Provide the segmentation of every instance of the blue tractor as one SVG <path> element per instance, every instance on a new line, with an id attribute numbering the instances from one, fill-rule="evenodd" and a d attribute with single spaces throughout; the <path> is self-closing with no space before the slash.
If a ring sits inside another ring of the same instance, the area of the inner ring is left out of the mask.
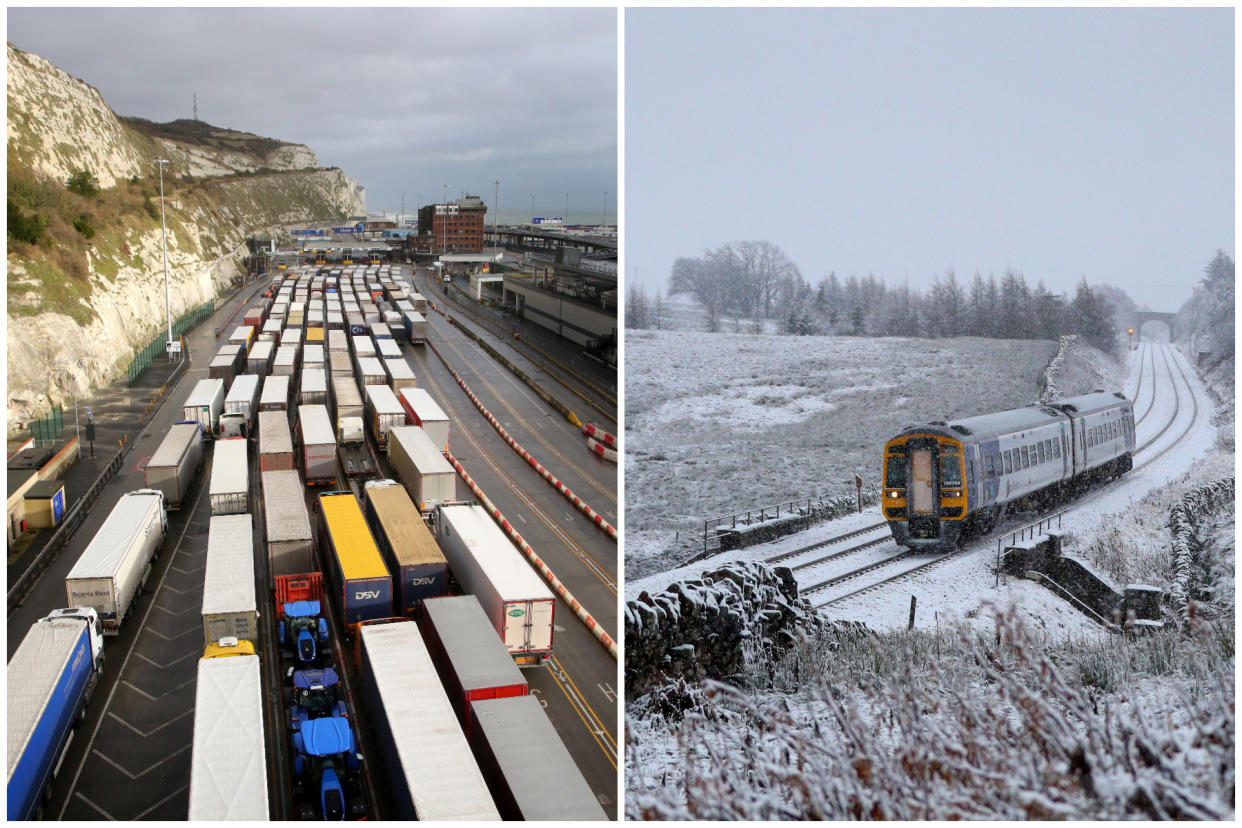
<path id="1" fill-rule="evenodd" d="M 289 717 L 292 731 L 298 732 L 306 721 L 326 717 L 347 719 L 348 715 L 338 674 L 331 668 L 310 670 L 297 670 L 292 673 L 292 686 L 286 702 L 289 706 Z"/>
<path id="2" fill-rule="evenodd" d="M 300 665 L 307 666 L 317 665 L 323 645 L 327 644 L 329 637 L 327 621 L 322 615 L 320 602 L 316 600 L 305 600 L 284 603 L 281 607 L 281 619 L 279 625 L 279 642 L 281 647 L 292 650 L 295 659 Z"/>
<path id="3" fill-rule="evenodd" d="M 294 753 L 295 799 L 299 818 L 332 820 L 361 819 L 367 817 L 367 809 L 358 778 L 359 765 L 356 742 L 349 721 L 344 718 L 330 716 L 306 720 L 292 736 Z"/>

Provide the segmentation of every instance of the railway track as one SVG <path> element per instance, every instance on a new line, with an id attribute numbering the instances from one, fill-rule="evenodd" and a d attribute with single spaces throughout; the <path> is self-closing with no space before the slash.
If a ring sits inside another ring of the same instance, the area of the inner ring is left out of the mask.
<path id="1" fill-rule="evenodd" d="M 887 528 L 887 523 L 883 521 L 790 551 L 765 559 L 766 563 L 777 564 L 811 551 L 840 543 L 882 528 Z M 871 544 L 867 544 L 822 558 L 808 564 L 802 564 L 792 567 L 795 571 L 799 569 L 843 555 Z"/>

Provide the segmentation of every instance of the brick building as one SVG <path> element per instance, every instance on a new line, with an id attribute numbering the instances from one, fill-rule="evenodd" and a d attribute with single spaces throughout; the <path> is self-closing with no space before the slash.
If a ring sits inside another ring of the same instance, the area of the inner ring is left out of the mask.
<path id="1" fill-rule="evenodd" d="M 484 245 L 484 229 L 486 206 L 478 196 L 467 196 L 448 204 L 432 204 L 421 208 L 418 213 L 419 244 L 429 246 L 432 252 L 482 252 Z"/>

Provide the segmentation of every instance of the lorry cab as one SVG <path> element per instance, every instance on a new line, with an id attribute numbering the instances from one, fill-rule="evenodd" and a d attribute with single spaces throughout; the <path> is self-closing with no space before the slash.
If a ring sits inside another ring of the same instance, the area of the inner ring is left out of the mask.
<path id="1" fill-rule="evenodd" d="M 241 639 L 231 636 L 222 637 L 216 642 L 208 645 L 204 650 L 203 659 L 234 656 L 255 655 L 256 653 L 253 643 L 245 639 Z"/>
<path id="2" fill-rule="evenodd" d="M 240 413 L 225 413 L 220 415 L 219 421 L 220 439 L 239 438 L 248 438 L 248 417 Z"/>
<path id="3" fill-rule="evenodd" d="M 102 667 L 103 657 L 103 626 L 96 610 L 90 607 L 71 607 L 52 610 L 46 617 L 40 619 L 40 623 L 51 623 L 68 620 L 80 621 L 86 625 L 90 642 L 93 662 L 97 670 Z"/>

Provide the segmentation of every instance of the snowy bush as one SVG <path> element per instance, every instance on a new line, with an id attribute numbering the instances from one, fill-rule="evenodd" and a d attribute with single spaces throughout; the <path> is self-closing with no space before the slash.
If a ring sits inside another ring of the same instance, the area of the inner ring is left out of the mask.
<path id="1" fill-rule="evenodd" d="M 1172 560 L 1173 578 L 1170 594 L 1180 620 L 1188 622 L 1196 605 L 1215 616 L 1222 604 L 1233 606 L 1233 584 L 1227 580 L 1234 568 L 1234 555 L 1222 553 L 1215 541 L 1215 518 L 1224 510 L 1233 515 L 1235 492 L 1234 478 L 1230 477 L 1200 487 L 1186 494 L 1173 509 L 1168 523 L 1172 536 Z"/>
<path id="2" fill-rule="evenodd" d="M 950 631 L 841 636 L 837 650 L 819 654 L 821 668 L 805 672 L 796 689 L 762 692 L 705 682 L 702 695 L 713 705 L 709 716 L 688 709 L 679 726 L 638 713 L 627 721 L 627 817 L 654 819 L 1229 819 L 1233 816 L 1234 752 L 1233 636 L 1231 626 L 1198 624 L 1191 636 L 1170 630 L 1128 641 L 1112 637 L 1051 646 L 1013 613 L 1000 613 L 993 633 L 980 635 L 964 625 Z M 1107 677 L 1108 690 L 1077 680 L 1085 670 Z M 775 667 L 779 672 L 806 654 L 793 647 Z"/>

